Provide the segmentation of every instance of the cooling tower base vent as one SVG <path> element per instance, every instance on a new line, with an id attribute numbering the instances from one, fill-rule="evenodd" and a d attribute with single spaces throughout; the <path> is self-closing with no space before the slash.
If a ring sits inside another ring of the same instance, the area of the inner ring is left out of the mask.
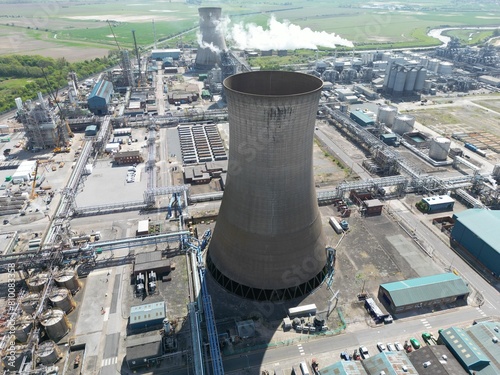
<path id="1" fill-rule="evenodd" d="M 275 290 L 271 289 L 262 289 L 249 287 L 236 282 L 230 279 L 220 272 L 213 263 L 210 258 L 210 253 L 207 256 L 207 267 L 217 283 L 230 292 L 244 298 L 260 301 L 274 301 L 272 302 L 291 300 L 308 294 L 321 285 L 327 274 L 328 270 L 326 265 L 317 275 L 310 280 L 300 285 L 283 289 L 279 289 Z"/>

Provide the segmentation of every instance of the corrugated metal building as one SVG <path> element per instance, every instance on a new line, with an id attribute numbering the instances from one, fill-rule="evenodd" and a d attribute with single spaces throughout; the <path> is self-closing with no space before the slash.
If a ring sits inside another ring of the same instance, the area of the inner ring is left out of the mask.
<path id="1" fill-rule="evenodd" d="M 431 345 L 427 346 L 424 346 L 407 354 L 413 364 L 418 371 L 419 375 L 468 375 L 469 373 L 464 370 L 461 365 L 448 348 L 444 345 Z M 426 366 L 422 365 L 427 362 Z"/>
<path id="2" fill-rule="evenodd" d="M 157 363 L 156 360 L 160 361 L 159 357 L 163 354 L 162 345 L 162 336 L 156 331 L 143 336 L 137 335 L 127 337 L 126 360 L 129 369 L 133 370 L 140 367 L 144 367 L 153 365 Z"/>
<path id="3" fill-rule="evenodd" d="M 482 322 L 465 329 L 452 327 L 440 331 L 440 338 L 461 364 L 465 370 L 476 375 L 496 375 L 500 374 L 500 345 L 499 341 L 500 331 L 500 324 L 491 322 Z"/>
<path id="4" fill-rule="evenodd" d="M 321 367 L 321 375 L 368 375 L 361 362 L 361 361 L 340 361 L 325 367 Z"/>
<path id="5" fill-rule="evenodd" d="M 104 115 L 108 114 L 108 106 L 114 91 L 112 83 L 105 80 L 101 80 L 96 83 L 87 100 L 88 107 L 91 112 L 96 115 Z"/>
<path id="6" fill-rule="evenodd" d="M 375 124 L 375 120 L 362 111 L 355 110 L 350 112 L 350 118 L 357 123 L 362 126 L 372 126 Z"/>
<path id="7" fill-rule="evenodd" d="M 453 210 L 455 200 L 446 194 L 441 196 L 434 196 L 430 197 L 422 198 L 421 202 L 425 208 L 425 212 L 432 213 L 442 211 Z"/>
<path id="8" fill-rule="evenodd" d="M 455 224 L 451 232 L 451 239 L 452 245 L 457 245 L 464 249 L 496 275 L 500 275 L 500 244 L 498 232 L 500 225 L 500 211 L 479 209 L 470 209 L 453 215 L 453 219 L 455 220 Z"/>
<path id="9" fill-rule="evenodd" d="M 379 374 L 392 375 L 418 375 L 418 372 L 404 351 L 398 351 L 396 352 L 382 352 L 366 359 L 362 361 L 364 367 L 368 374 L 379 375 Z"/>
<path id="10" fill-rule="evenodd" d="M 156 60 L 162 60 L 166 58 L 171 58 L 175 60 L 179 59 L 181 54 L 181 50 L 179 49 L 153 49 L 151 53 L 151 59 Z"/>
<path id="11" fill-rule="evenodd" d="M 444 303 L 451 303 L 460 300 L 466 301 L 469 294 L 468 288 L 462 278 L 452 273 L 446 273 L 382 284 L 380 285 L 378 295 L 379 300 L 385 304 L 389 311 L 396 313 Z"/>
<path id="12" fill-rule="evenodd" d="M 131 307 L 130 311 L 129 324 L 129 328 L 133 331 L 137 330 L 150 329 L 163 326 L 163 321 L 166 317 L 166 310 L 165 301 L 152 303 L 136 306 Z"/>

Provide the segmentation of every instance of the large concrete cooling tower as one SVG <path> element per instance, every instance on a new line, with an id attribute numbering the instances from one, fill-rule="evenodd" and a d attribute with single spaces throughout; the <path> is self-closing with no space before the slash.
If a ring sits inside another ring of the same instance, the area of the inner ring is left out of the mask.
<path id="1" fill-rule="evenodd" d="M 259 300 L 283 300 L 301 296 L 316 288 L 323 280 L 326 268 L 325 240 L 322 233 L 322 224 L 314 188 L 312 154 L 315 120 L 322 84 L 321 79 L 305 74 L 280 71 L 260 71 L 237 74 L 224 80 L 229 115 L 230 143 L 226 185 L 220 211 L 208 251 L 207 266 L 216 280 L 229 291 L 244 297 Z"/>
<path id="2" fill-rule="evenodd" d="M 212 69 L 216 64 L 220 64 L 220 53 L 227 49 L 220 25 L 221 12 L 221 8 L 215 7 L 204 7 L 199 8 L 200 24 L 200 29 L 202 40 L 201 45 L 199 46 L 195 62 L 196 68 L 202 70 Z"/>

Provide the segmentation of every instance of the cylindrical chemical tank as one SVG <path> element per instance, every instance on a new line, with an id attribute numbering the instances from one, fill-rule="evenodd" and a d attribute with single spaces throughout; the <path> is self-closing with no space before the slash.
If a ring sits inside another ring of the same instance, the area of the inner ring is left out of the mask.
<path id="1" fill-rule="evenodd" d="M 62 288 L 54 288 L 49 295 L 49 299 L 52 303 L 54 307 L 59 308 L 67 314 L 75 308 L 76 304 L 73 299 L 68 289 Z"/>
<path id="2" fill-rule="evenodd" d="M 163 321 L 163 325 L 165 334 L 169 334 L 171 332 L 171 328 L 172 328 L 170 323 L 168 319 L 166 317 Z"/>
<path id="3" fill-rule="evenodd" d="M 334 63 L 334 67 L 335 69 L 340 71 L 343 70 L 345 62 L 346 61 L 340 60 L 336 60 Z"/>
<path id="4" fill-rule="evenodd" d="M 438 69 L 440 61 L 441 60 L 435 59 L 430 59 L 428 63 L 427 69 L 432 72 L 436 73 Z"/>
<path id="5" fill-rule="evenodd" d="M 438 69 L 437 73 L 441 75 L 451 75 L 453 71 L 453 63 L 451 62 L 444 61 L 439 63 Z"/>
<path id="6" fill-rule="evenodd" d="M 413 130 L 415 119 L 413 116 L 407 115 L 398 115 L 395 119 L 394 124 L 392 128 L 392 131 L 397 134 L 402 135 L 405 133 L 410 132 Z"/>
<path id="7" fill-rule="evenodd" d="M 429 151 L 429 157 L 437 161 L 445 161 L 447 158 L 449 150 L 450 150 L 451 142 L 449 139 L 442 137 L 436 137 L 431 141 Z"/>
<path id="8" fill-rule="evenodd" d="M 43 312 L 40 317 L 40 324 L 44 327 L 47 334 L 49 338 L 55 341 L 59 341 L 63 337 L 64 337 L 69 330 L 70 325 L 65 314 L 63 310 L 57 309 L 50 309 Z"/>
<path id="9" fill-rule="evenodd" d="M 27 282 L 28 287 L 31 292 L 42 292 L 50 276 L 46 273 L 38 273 L 40 274 L 36 274 L 28 279 Z"/>
<path id="10" fill-rule="evenodd" d="M 349 105 L 346 103 L 341 103 L 340 106 L 340 111 L 343 113 L 348 113 L 349 109 Z"/>
<path id="11" fill-rule="evenodd" d="M 382 123 L 389 127 L 392 127 L 394 123 L 395 119 L 396 116 L 398 112 L 397 108 L 389 105 L 383 105 L 378 108 L 377 117 L 377 122 Z"/>
<path id="12" fill-rule="evenodd" d="M 255 71 L 231 76 L 224 80 L 228 108 L 230 141 L 226 186 L 218 217 L 207 255 L 207 266 L 217 282 L 235 294 L 257 300 L 282 300 L 295 298 L 308 293 L 320 285 L 324 278 L 326 269 L 325 239 L 315 191 L 312 157 L 315 120 L 323 82 L 314 76 L 301 73 L 281 71 Z"/>
<path id="13" fill-rule="evenodd" d="M 220 67 L 221 59 L 221 52 L 226 51 L 227 49 L 221 26 L 221 18 L 222 9 L 218 7 L 198 7 L 199 15 L 199 21 L 201 36 L 201 43 L 198 49 L 195 62 L 196 67 L 200 69 L 207 69 L 212 68 L 218 63 Z"/>
<path id="14" fill-rule="evenodd" d="M 388 92 L 391 93 L 393 92 L 394 86 L 396 79 L 397 71 L 394 69 L 388 69 L 388 73 L 387 71 L 386 76 L 384 79 L 384 85 L 385 85 Z M 386 81 L 387 79 L 387 83 Z"/>
<path id="15" fill-rule="evenodd" d="M 54 279 L 57 286 L 65 288 L 73 292 L 79 290 L 81 287 L 81 283 L 78 278 L 77 272 L 72 269 L 68 269 L 59 271 Z"/>
<path id="16" fill-rule="evenodd" d="M 37 307 L 41 296 L 37 293 L 30 293 L 23 295 L 20 300 L 20 306 L 22 310 L 28 314 L 32 314 L 36 311 L 36 307 Z"/>
<path id="17" fill-rule="evenodd" d="M 42 342 L 38 347 L 37 352 L 37 357 L 43 365 L 51 365 L 57 362 L 62 356 L 61 350 L 59 348 L 52 340 Z"/>
<path id="18" fill-rule="evenodd" d="M 426 80 L 427 74 L 427 70 L 423 68 L 418 71 L 417 76 L 414 87 L 414 91 L 420 91 L 423 89 L 425 80 Z"/>
<path id="19" fill-rule="evenodd" d="M 424 83 L 424 87 L 423 85 L 424 90 L 428 91 L 429 90 L 432 88 L 432 81 L 430 80 L 425 80 Z"/>
<path id="20" fill-rule="evenodd" d="M 28 340 L 29 335 L 33 327 L 33 318 L 30 316 L 23 316 L 18 319 L 16 319 L 15 324 L 15 336 L 17 341 L 21 343 L 26 343 Z"/>
<path id="21" fill-rule="evenodd" d="M 396 74 L 396 76 L 393 89 L 393 94 L 397 96 L 398 95 L 402 95 L 404 89 L 407 73 L 404 69 L 400 69 Z"/>

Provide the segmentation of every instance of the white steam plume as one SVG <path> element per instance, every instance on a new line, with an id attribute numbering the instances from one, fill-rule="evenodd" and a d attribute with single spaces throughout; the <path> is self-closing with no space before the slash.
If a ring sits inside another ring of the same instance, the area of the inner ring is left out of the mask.
<path id="1" fill-rule="evenodd" d="M 273 15 L 268 22 L 268 30 L 255 24 L 246 24 L 240 23 L 232 25 L 228 25 L 226 35 L 226 40 L 233 44 L 236 48 L 241 49 L 278 50 L 311 49 L 316 49 L 320 46 L 331 48 L 336 48 L 336 44 L 349 47 L 353 47 L 353 43 L 333 33 L 321 32 L 314 31 L 309 28 L 302 28 L 287 21 L 279 22 Z"/>

